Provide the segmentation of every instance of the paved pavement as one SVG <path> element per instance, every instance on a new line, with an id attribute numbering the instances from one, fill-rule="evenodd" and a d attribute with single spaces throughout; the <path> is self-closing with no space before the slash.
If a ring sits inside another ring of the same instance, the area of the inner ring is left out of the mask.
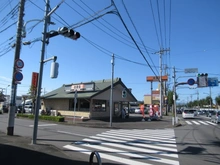
<path id="1" fill-rule="evenodd" d="M 31 164 L 32 165 L 47 164 L 60 165 L 61 163 L 67 165 L 71 164 L 84 165 L 89 164 L 89 160 L 82 161 L 74 160 L 67 156 L 63 151 L 59 149 L 54 146 L 42 144 L 30 144 L 31 139 L 24 137 L 20 137 L 15 135 L 13 136 L 9 136 L 2 132 L 0 132 L 0 155 L 1 161 L 8 164 L 21 165 L 27 165 Z M 147 121 L 142 121 L 142 117 L 131 117 L 127 119 L 113 119 L 111 128 L 119 129 L 123 128 L 124 129 L 145 129 L 149 128 L 156 129 L 169 128 L 173 127 L 171 121 L 171 116 L 165 116 L 158 121 L 148 121 L 148 118 L 144 119 Z M 105 127 L 110 127 L 110 123 L 108 119 L 104 120 L 95 120 L 81 121 L 75 120 L 75 124 L 73 119 L 69 118 L 69 121 L 64 124 L 73 124 L 88 127 L 98 127 L 100 128 Z M 109 163 L 104 165 L 110 165 Z"/>

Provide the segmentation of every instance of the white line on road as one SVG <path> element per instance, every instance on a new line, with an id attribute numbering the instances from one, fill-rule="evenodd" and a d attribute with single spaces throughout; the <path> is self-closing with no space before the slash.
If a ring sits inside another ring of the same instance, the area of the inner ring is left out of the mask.
<path id="1" fill-rule="evenodd" d="M 192 125 L 192 123 L 188 121 L 185 121 L 187 124 Z"/>
<path id="2" fill-rule="evenodd" d="M 39 127 L 50 126 L 54 126 L 58 124 L 41 124 L 37 126 Z M 33 127 L 35 125 L 29 125 L 29 127 Z"/>
<path id="3" fill-rule="evenodd" d="M 123 163 L 129 165 L 150 165 L 152 164 L 144 163 L 140 162 L 129 159 L 124 158 L 115 156 L 108 155 L 103 153 L 99 153 L 101 158 L 111 160 L 111 161 Z M 63 147 L 70 150 L 79 151 L 81 153 L 83 153 L 89 155 L 90 155 L 92 151 L 90 150 L 88 150 L 77 147 L 71 145 L 67 145 Z"/>
<path id="4" fill-rule="evenodd" d="M 218 125 L 215 123 L 213 123 L 209 121 L 206 122 L 212 125 Z"/>
<path id="5" fill-rule="evenodd" d="M 209 125 L 210 124 L 206 124 L 208 123 L 201 121 L 197 121 L 205 125 Z"/>

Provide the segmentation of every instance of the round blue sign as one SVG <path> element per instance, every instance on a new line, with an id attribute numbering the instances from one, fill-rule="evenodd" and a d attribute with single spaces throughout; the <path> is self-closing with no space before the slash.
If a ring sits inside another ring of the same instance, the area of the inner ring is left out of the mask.
<path id="1" fill-rule="evenodd" d="M 195 84 L 195 80 L 193 78 L 189 78 L 191 79 L 188 79 L 187 83 L 189 84 L 187 85 L 194 85 Z"/>
<path id="2" fill-rule="evenodd" d="M 20 72 L 15 72 L 14 77 L 16 81 L 21 81 L 23 78 L 23 74 Z"/>

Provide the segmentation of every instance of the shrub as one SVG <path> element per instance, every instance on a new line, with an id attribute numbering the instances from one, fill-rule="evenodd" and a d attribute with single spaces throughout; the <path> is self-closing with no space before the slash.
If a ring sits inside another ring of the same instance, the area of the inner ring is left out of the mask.
<path id="1" fill-rule="evenodd" d="M 62 116 L 53 116 L 43 115 L 39 115 L 39 117 L 38 118 L 42 120 L 54 121 L 59 122 L 64 122 L 64 117 Z M 34 119 L 34 115 L 26 114 L 17 114 L 17 117 L 23 117 L 31 119 Z"/>

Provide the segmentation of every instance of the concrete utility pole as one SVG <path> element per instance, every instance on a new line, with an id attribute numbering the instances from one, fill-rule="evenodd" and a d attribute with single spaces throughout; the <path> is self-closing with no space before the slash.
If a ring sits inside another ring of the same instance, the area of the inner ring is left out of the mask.
<path id="1" fill-rule="evenodd" d="M 160 115 L 162 119 L 162 113 L 163 99 L 162 86 L 163 86 L 162 79 L 162 56 L 164 53 L 165 52 L 169 51 L 169 49 L 162 49 L 158 52 L 160 56 L 159 57 L 160 72 Z"/>
<path id="2" fill-rule="evenodd" d="M 176 71 L 174 66 L 173 68 L 173 83 L 174 81 L 173 90 L 173 102 L 174 100 L 173 107 L 173 112 L 172 125 L 173 125 L 177 124 L 176 119 Z"/>
<path id="3" fill-rule="evenodd" d="M 41 87 L 42 85 L 43 68 L 44 62 L 45 50 L 46 42 L 47 36 L 46 38 L 47 33 L 48 23 L 49 23 L 49 19 L 48 15 L 50 7 L 50 1 L 48 0 L 46 0 L 45 11 L 44 28 L 42 36 L 42 48 L 41 53 L 40 68 L 39 73 L 38 84 L 36 98 L 35 116 L 34 120 L 33 137 L 32 143 L 35 144 L 36 144 L 37 134 L 38 124 L 38 120 L 40 104 Z"/>
<path id="4" fill-rule="evenodd" d="M 16 102 L 17 86 L 17 82 L 15 81 L 14 74 L 15 74 L 17 70 L 16 65 L 16 61 L 20 58 L 20 54 L 22 38 L 21 39 L 22 34 L 23 20 L 24 12 L 25 0 L 20 0 L 19 15 L 17 26 L 17 31 L 16 44 L 15 51 L 14 62 L 12 76 L 11 90 L 10 105 L 8 117 L 8 124 L 7 131 L 7 135 L 13 135 L 14 133 L 14 120 L 15 116 Z"/>
<path id="5" fill-rule="evenodd" d="M 112 58 L 111 62 L 112 66 L 112 72 L 111 76 L 112 74 L 111 85 L 110 100 L 110 127 L 112 127 L 112 119 L 113 105 L 113 88 L 114 74 L 114 54 L 112 54 Z"/>

